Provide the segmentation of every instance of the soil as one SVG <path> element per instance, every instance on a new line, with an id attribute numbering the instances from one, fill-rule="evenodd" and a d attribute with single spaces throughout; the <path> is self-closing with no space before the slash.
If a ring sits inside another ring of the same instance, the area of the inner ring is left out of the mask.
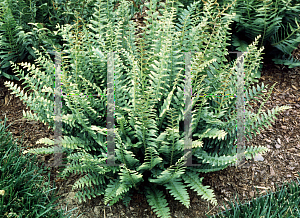
<path id="1" fill-rule="evenodd" d="M 203 185 L 212 187 L 219 205 L 214 207 L 195 193 L 189 189 L 191 204 L 189 209 L 185 208 L 181 203 L 173 199 L 173 197 L 164 190 L 171 212 L 171 217 L 206 217 L 206 214 L 214 215 L 224 210 L 223 203 L 229 208 L 228 202 L 232 202 L 236 201 L 234 197 L 236 193 L 243 204 L 253 197 L 267 194 L 268 190 L 275 191 L 275 185 L 280 186 L 285 182 L 297 181 L 299 169 L 300 151 L 300 142 L 299 138 L 300 126 L 300 96 L 299 92 L 300 86 L 300 69 L 296 68 L 292 69 L 288 69 L 281 65 L 274 65 L 271 60 L 265 59 L 259 84 L 263 82 L 271 87 L 276 81 L 277 83 L 269 99 L 264 106 L 264 109 L 271 109 L 277 106 L 290 105 L 292 108 L 281 113 L 270 127 L 264 130 L 249 142 L 246 142 L 246 146 L 263 146 L 267 147 L 271 150 L 263 155 L 262 159 L 255 161 L 254 159 L 246 161 L 240 168 L 233 167 L 229 167 L 221 171 L 209 173 L 200 173 L 198 177 L 204 177 L 203 181 Z M 120 201 L 112 206 L 104 205 L 102 196 L 89 200 L 85 203 L 80 204 L 74 199 L 74 195 L 77 190 L 72 190 L 72 184 L 86 174 L 78 175 L 72 174 L 66 181 L 57 177 L 59 170 L 54 167 L 48 169 L 51 173 L 50 179 L 51 183 L 55 181 L 56 186 L 59 191 L 57 195 L 62 197 L 59 201 L 55 202 L 60 204 L 68 211 L 73 208 L 78 207 L 74 214 L 84 214 L 80 217 L 157 217 L 147 202 L 145 196 L 140 194 L 136 194 L 127 208 Z M 54 133 L 52 129 L 48 129 L 48 125 L 37 121 L 33 121 L 23 118 L 22 111 L 28 111 L 25 104 L 8 89 L 3 82 L 12 80 L 0 77 L 0 119 L 4 120 L 4 115 L 8 120 L 6 125 L 13 124 L 6 130 L 12 133 L 13 138 L 19 141 L 24 135 L 23 142 L 17 143 L 26 150 L 30 148 L 47 147 L 43 144 L 35 144 L 40 138 L 54 138 Z M 49 164 L 53 163 L 53 154 L 51 155 L 38 155 L 40 162 L 36 163 L 41 167 L 42 163 Z M 23 81 L 13 81 L 13 83 L 24 89 Z M 296 49 L 293 54 L 298 60 L 299 49 Z M 258 111 L 259 105 L 252 103 L 254 110 Z M 69 204 L 67 208 L 63 202 L 64 199 L 68 200 Z M 45 180 L 48 180 L 47 173 L 44 173 Z M 256 193 L 255 188 L 259 190 L 260 194 Z M 28 92 L 28 88 L 24 91 Z"/>

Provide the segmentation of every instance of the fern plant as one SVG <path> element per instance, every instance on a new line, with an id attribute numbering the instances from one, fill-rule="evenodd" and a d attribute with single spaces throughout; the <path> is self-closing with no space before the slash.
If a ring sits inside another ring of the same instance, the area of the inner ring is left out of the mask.
<path id="1" fill-rule="evenodd" d="M 26 48 L 27 44 L 23 45 L 26 40 L 27 36 L 22 29 L 22 27 L 17 24 L 13 16 L 7 0 L 0 3 L 0 48 L 0 62 L 1 60 L 0 67 L 1 67 L 0 72 L 0 77 L 4 76 L 9 79 L 18 79 L 16 76 L 7 74 L 10 65 L 10 61 L 16 62 L 24 59 L 29 50 L 33 52 L 31 48 L 27 50 Z"/>
<path id="2" fill-rule="evenodd" d="M 61 37 L 55 33 L 55 29 L 57 24 L 63 25 L 67 23 L 74 24 L 74 12 L 78 11 L 87 21 L 92 14 L 93 5 L 95 0 L 81 1 L 76 1 L 72 0 L 67 2 L 63 1 L 35 0 L 28 1 L 24 0 L 5 0 L 0 3 L 0 66 L 1 68 L 0 75 L 12 80 L 18 80 L 20 79 L 11 73 L 10 61 L 17 63 L 29 61 L 31 64 L 37 58 L 31 47 L 37 47 L 42 46 L 52 50 L 54 45 L 60 49 L 62 44 Z"/>
<path id="3" fill-rule="evenodd" d="M 132 1 L 122 0 L 118 8 L 114 11 L 111 1 L 97 1 L 95 12 L 90 22 L 86 23 L 78 16 L 75 24 L 59 27 L 59 32 L 66 42 L 62 59 L 62 90 L 64 95 L 62 99 L 62 141 L 63 151 L 67 153 L 69 163 L 60 175 L 65 178 L 71 173 L 88 173 L 73 184 L 73 189 L 81 189 L 75 194 L 80 202 L 92 197 L 104 195 L 105 204 L 113 204 L 122 199 L 127 206 L 133 193 L 137 191 L 145 194 L 149 204 L 159 217 L 170 217 L 170 210 L 163 191 L 167 191 L 189 209 L 190 202 L 187 187 L 192 189 L 205 199 L 215 204 L 217 203 L 212 190 L 202 184 L 203 178 L 199 178 L 198 172 L 206 173 L 223 169 L 237 161 L 233 148 L 236 131 L 235 99 L 223 97 L 237 91 L 234 83 L 236 71 L 227 61 L 228 29 L 234 15 L 224 13 L 228 8 L 220 8 L 212 0 L 208 1 L 201 12 L 196 9 L 199 2 L 195 2 L 181 13 L 177 13 L 173 0 L 158 4 L 156 0 L 145 3 L 147 16 L 142 35 L 137 41 L 134 29 L 134 23 L 127 19 Z M 48 123 L 50 127 L 55 128 L 53 112 L 54 108 L 54 64 L 49 55 L 45 58 L 42 51 L 34 49 L 39 57 L 35 64 L 21 63 L 22 67 L 28 69 L 30 76 L 25 74 L 19 66 L 13 64 L 14 69 L 26 82 L 28 87 L 34 91 L 29 97 L 12 82 L 4 83 L 30 107 L 31 111 L 23 112 L 24 117 Z M 115 107 L 115 161 L 119 166 L 105 166 L 107 142 L 106 116 L 107 66 L 108 55 L 114 52 Z M 184 153 L 184 131 L 182 127 L 185 113 L 184 100 L 185 73 L 184 52 L 195 51 L 192 56 L 192 84 L 194 96 L 192 103 L 192 152 Z M 244 61 L 246 94 L 247 102 L 262 94 L 266 87 L 250 88 L 255 79 L 255 72 L 259 64 L 261 51 L 256 48 L 259 36 L 248 46 Z M 246 133 L 249 136 L 272 121 L 275 115 L 290 107 L 282 106 L 271 111 L 255 114 L 247 112 Z M 248 159 L 253 155 L 268 151 L 263 147 L 251 147 L 246 149 L 245 154 Z M 55 152 L 52 148 L 30 149 L 30 153 Z M 188 157 L 192 157 L 194 163 L 202 166 L 185 166 Z M 45 138 L 36 142 L 54 145 L 53 140 Z M 175 25 L 173 21 L 178 15 L 180 23 Z M 85 97 L 81 94 L 98 96 Z M 214 95 L 223 96 L 219 98 Z"/>
<path id="4" fill-rule="evenodd" d="M 300 6 L 297 1 L 287 0 L 280 1 L 268 0 L 248 0 L 250 1 L 237 0 L 235 7 L 232 8 L 232 12 L 236 12 L 236 17 L 232 20 L 236 21 L 234 28 L 236 32 L 232 37 L 232 44 L 238 51 L 245 51 L 246 45 L 256 37 L 262 35 L 259 45 L 268 48 L 268 55 L 271 55 L 275 64 L 283 64 L 289 66 L 289 68 L 300 66 L 300 61 L 296 59 L 292 58 L 292 52 L 300 43 L 300 31 L 299 20 Z"/>
<path id="5" fill-rule="evenodd" d="M 33 23 L 40 29 L 42 29 L 45 16 L 45 12 L 48 4 L 43 1 L 34 0 L 29 2 L 22 0 L 5 0 L 0 3 L 0 45 L 1 49 L 0 58 L 0 75 L 12 80 L 18 80 L 20 79 L 11 73 L 10 61 L 17 63 L 24 61 L 31 61 L 32 64 L 36 56 L 31 46 L 37 47 L 41 44 L 44 46 L 51 46 L 54 42 L 57 43 L 56 39 L 49 36 L 41 38 L 39 31 L 34 31 L 33 35 L 30 31 L 34 28 L 30 25 Z M 48 37 L 48 39 L 44 39 Z"/>

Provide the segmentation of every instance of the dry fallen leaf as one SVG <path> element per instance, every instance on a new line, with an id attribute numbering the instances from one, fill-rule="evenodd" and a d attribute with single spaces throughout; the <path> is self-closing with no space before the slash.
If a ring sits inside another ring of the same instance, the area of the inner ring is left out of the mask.
<path id="1" fill-rule="evenodd" d="M 273 142 L 272 141 L 268 139 L 263 139 L 269 143 Z"/>
<path id="2" fill-rule="evenodd" d="M 10 96 L 6 95 L 5 98 L 5 105 L 7 105 L 8 101 L 8 97 Z"/>
<path id="3" fill-rule="evenodd" d="M 289 141 L 289 138 L 287 137 L 285 137 L 285 138 L 288 144 Z"/>
<path id="4" fill-rule="evenodd" d="M 275 173 L 273 169 L 271 165 L 270 167 L 270 173 L 272 177 L 273 175 L 274 177 Z"/>
<path id="5" fill-rule="evenodd" d="M 4 195 L 5 194 L 5 190 L 0 190 L 0 195 Z"/>
<path id="6" fill-rule="evenodd" d="M 250 191 L 249 194 L 251 197 L 254 197 L 254 192 L 252 191 Z"/>
<path id="7" fill-rule="evenodd" d="M 292 84 L 292 88 L 296 90 L 299 90 L 293 85 Z"/>

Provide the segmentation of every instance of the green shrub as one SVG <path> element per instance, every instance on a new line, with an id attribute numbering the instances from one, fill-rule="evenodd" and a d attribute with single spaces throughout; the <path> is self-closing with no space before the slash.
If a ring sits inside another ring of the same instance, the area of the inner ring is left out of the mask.
<path id="1" fill-rule="evenodd" d="M 62 55 L 62 90 L 64 94 L 79 94 L 73 96 L 67 95 L 62 98 L 62 145 L 70 163 L 60 175 L 65 178 L 70 173 L 89 173 L 74 184 L 73 188 L 80 188 L 76 195 L 80 202 L 89 198 L 104 195 L 105 204 L 113 204 L 122 199 L 126 205 L 130 202 L 132 194 L 137 191 L 145 194 L 149 204 L 159 217 L 170 217 L 170 211 L 162 189 L 167 189 L 174 198 L 189 208 L 190 201 L 186 187 L 190 187 L 206 200 L 217 203 L 212 190 L 202 184 L 202 179 L 197 174 L 221 170 L 237 161 L 233 148 L 236 132 L 235 98 L 223 97 L 238 91 L 235 82 L 236 68 L 226 61 L 229 24 L 234 16 L 218 10 L 212 1 L 206 3 L 200 16 L 196 12 L 198 2 L 192 4 L 180 14 L 176 13 L 173 2 L 160 3 L 160 14 L 156 11 L 157 1 L 146 2 L 144 6 L 148 8 L 144 30 L 138 42 L 135 38 L 134 23 L 128 19 L 130 2 L 123 0 L 115 12 L 110 1 L 105 2 L 98 0 L 92 20 L 87 24 L 77 16 L 76 24 L 60 26 L 59 32 L 67 42 L 63 50 L 68 53 Z M 25 63 L 19 64 L 28 69 L 32 76 L 27 75 L 14 63 L 14 68 L 34 92 L 29 97 L 10 82 L 4 83 L 36 113 L 22 112 L 26 118 L 49 123 L 50 127 L 55 128 L 53 112 L 54 108 L 54 71 L 53 62 L 48 54 L 46 59 L 41 52 L 36 50 L 38 56 L 37 65 Z M 121 166 L 105 166 L 107 145 L 106 121 L 107 61 L 112 51 L 117 51 L 114 55 L 115 115 L 116 163 Z M 183 52 L 198 51 L 192 55 L 192 84 L 194 96 L 192 103 L 192 151 L 184 155 L 184 132 L 182 127 L 184 120 L 184 88 L 185 84 Z M 261 51 L 256 48 L 259 36 L 248 47 L 244 59 L 246 98 L 246 109 L 250 101 L 265 94 L 266 86 L 249 87 L 256 81 L 256 72 L 259 65 Z M 256 114 L 246 110 L 246 134 L 247 140 L 260 129 L 268 126 L 277 113 L 291 107 L 284 106 Z M 253 155 L 267 151 L 265 147 L 248 147 L 245 152 L 247 160 Z M 54 148 L 42 148 L 29 151 L 33 153 L 54 152 Z M 192 155 L 194 164 L 203 164 L 200 166 L 185 166 L 186 158 Z M 54 145 L 53 139 L 42 139 L 38 142 Z M 82 97 L 81 94 L 98 95 L 99 97 Z M 180 16 L 178 24 L 174 25 L 173 21 L 176 16 Z M 212 94 L 204 98 L 202 94 Z M 214 95 L 224 96 L 219 98 Z"/>

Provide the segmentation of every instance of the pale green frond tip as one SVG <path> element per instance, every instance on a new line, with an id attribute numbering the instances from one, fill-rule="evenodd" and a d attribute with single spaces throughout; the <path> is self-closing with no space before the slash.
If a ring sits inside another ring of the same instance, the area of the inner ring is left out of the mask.
<path id="1" fill-rule="evenodd" d="M 48 138 L 43 138 L 39 139 L 36 143 L 37 144 L 44 144 L 49 145 L 53 145 L 56 143 L 54 141 Z"/>

